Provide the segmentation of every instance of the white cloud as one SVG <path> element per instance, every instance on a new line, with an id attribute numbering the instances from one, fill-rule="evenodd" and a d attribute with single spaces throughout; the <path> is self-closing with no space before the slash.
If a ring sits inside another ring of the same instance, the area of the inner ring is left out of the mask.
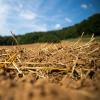
<path id="1" fill-rule="evenodd" d="M 84 9 L 86 9 L 90 6 L 86 4 L 85 4 L 81 4 L 81 7 Z"/>
<path id="2" fill-rule="evenodd" d="M 19 5 L 19 8 L 23 8 L 23 4 L 21 2 Z"/>
<path id="3" fill-rule="evenodd" d="M 47 25 L 45 24 L 40 24 L 42 25 L 38 24 L 37 25 L 35 24 L 28 26 L 32 29 L 34 30 L 31 30 L 36 32 L 41 31 L 45 31 L 43 32 L 47 31 Z"/>
<path id="4" fill-rule="evenodd" d="M 61 25 L 60 24 L 56 24 L 55 27 L 55 29 L 60 29 L 61 27 Z"/>
<path id="5" fill-rule="evenodd" d="M 0 4 L 0 35 L 4 35 L 1 33 L 5 33 L 5 35 L 8 31 L 8 29 L 6 27 L 7 19 L 9 15 L 9 11 L 10 9 L 9 5 L 5 4 L 4 5 L 1 1 Z"/>
<path id="6" fill-rule="evenodd" d="M 70 18 L 66 17 L 65 20 L 66 22 L 71 23 L 72 21 Z"/>
<path id="7" fill-rule="evenodd" d="M 29 10 L 25 10 L 20 12 L 20 17 L 24 18 L 22 19 L 30 20 L 34 20 L 37 16 L 37 14 Z"/>
<path id="8" fill-rule="evenodd" d="M 13 9 L 18 12 L 20 12 L 23 8 L 24 10 L 23 6 L 24 5 L 20 3 L 20 4 L 15 6 Z"/>
<path id="9" fill-rule="evenodd" d="M 47 31 L 47 25 L 45 24 L 39 25 L 41 24 L 37 24 L 33 23 L 35 24 L 30 23 L 24 24 L 26 23 L 22 24 L 16 28 L 20 30 L 26 29 L 26 30 L 38 32 L 39 31 L 45 31 L 43 32 Z"/>
<path id="10" fill-rule="evenodd" d="M 43 32 L 47 31 L 47 27 L 45 26 L 38 26 L 38 25 L 34 27 L 34 31 L 38 31 L 36 32 L 41 31 L 45 31 Z"/>

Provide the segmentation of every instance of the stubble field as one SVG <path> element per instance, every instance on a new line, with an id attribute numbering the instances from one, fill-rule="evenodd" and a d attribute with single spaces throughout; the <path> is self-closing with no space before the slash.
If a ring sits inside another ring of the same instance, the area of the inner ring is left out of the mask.
<path id="1" fill-rule="evenodd" d="M 79 40 L 73 41 L 63 41 L 60 43 L 52 44 L 54 43 L 39 43 L 28 45 L 7 46 L 1 46 L 0 49 L 0 100 L 99 100 L 100 94 L 100 46 L 100 42 L 98 42 L 94 41 L 94 37 L 92 37 L 89 41 L 85 42 L 81 42 L 81 37 Z"/>

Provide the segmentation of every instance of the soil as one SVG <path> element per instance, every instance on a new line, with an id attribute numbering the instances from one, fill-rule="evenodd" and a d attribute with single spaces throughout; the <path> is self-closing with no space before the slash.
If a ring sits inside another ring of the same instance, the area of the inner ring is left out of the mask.
<path id="1" fill-rule="evenodd" d="M 46 43 L 40 44 L 39 43 L 30 45 L 21 45 L 17 47 L 15 46 L 6 46 L 0 47 L 0 100 L 100 100 L 100 48 L 100 43 L 95 42 L 91 43 L 82 43 L 66 42 L 63 42 L 55 44 L 50 44 Z"/>

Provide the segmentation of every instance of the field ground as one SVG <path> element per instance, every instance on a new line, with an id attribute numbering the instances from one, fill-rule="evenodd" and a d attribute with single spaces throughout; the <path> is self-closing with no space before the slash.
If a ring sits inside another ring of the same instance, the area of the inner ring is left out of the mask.
<path id="1" fill-rule="evenodd" d="M 75 40 L 66 41 L 62 41 L 61 43 L 54 44 L 42 43 L 38 43 L 29 45 L 11 46 L 1 46 L 0 49 L 0 100 L 100 100 L 100 50 L 100 46 L 99 37 L 97 40 L 98 42 L 94 41 L 93 43 L 92 39 L 88 41 L 88 39 L 83 41 L 83 42 Z"/>

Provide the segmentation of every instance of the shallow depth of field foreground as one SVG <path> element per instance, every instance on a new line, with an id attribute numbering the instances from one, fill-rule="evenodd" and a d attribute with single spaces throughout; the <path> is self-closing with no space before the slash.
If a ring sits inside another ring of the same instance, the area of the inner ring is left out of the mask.
<path id="1" fill-rule="evenodd" d="M 29 45 L 22 45 L 5 47 L 3 46 L 0 47 L 0 100 L 99 100 L 100 94 L 100 43 L 95 41 L 93 35 L 92 37 L 89 41 L 85 42 L 81 42 L 81 37 L 79 40 L 71 42 L 66 41 L 59 43 L 56 44 L 40 43 Z"/>

